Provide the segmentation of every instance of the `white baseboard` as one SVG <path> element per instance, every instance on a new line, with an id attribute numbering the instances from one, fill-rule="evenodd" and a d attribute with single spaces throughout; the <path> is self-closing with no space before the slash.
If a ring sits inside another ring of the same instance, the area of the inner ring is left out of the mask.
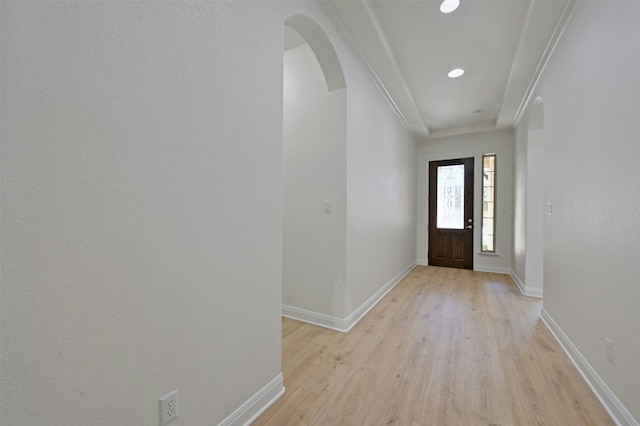
<path id="1" fill-rule="evenodd" d="M 331 329 L 337 331 L 343 332 L 347 330 L 347 321 L 344 319 L 308 310 L 287 305 L 282 305 L 282 316 L 288 318 Z"/>
<path id="2" fill-rule="evenodd" d="M 526 289 L 524 295 L 526 296 L 539 298 L 543 298 L 543 289 L 537 288 L 526 287 Z"/>
<path id="3" fill-rule="evenodd" d="M 347 332 L 361 320 L 367 312 L 371 309 L 399 282 L 416 266 L 416 262 L 404 268 L 393 278 L 346 318 L 340 318 L 308 310 L 286 305 L 282 305 L 282 316 L 342 332 Z"/>
<path id="4" fill-rule="evenodd" d="M 499 273 L 503 274 L 510 275 L 516 284 L 522 294 L 526 296 L 532 297 L 543 298 L 543 290 L 539 288 L 531 288 L 526 286 L 515 273 L 511 268 L 498 267 L 484 266 L 480 265 L 475 268 L 476 271 L 484 272 Z"/>
<path id="5" fill-rule="evenodd" d="M 511 270 L 509 269 L 511 268 L 498 267 L 482 265 L 476 265 L 474 268 L 475 271 L 482 272 L 505 274 L 509 275 Z"/>
<path id="6" fill-rule="evenodd" d="M 254 421 L 265 411 L 279 399 L 285 392 L 282 372 L 266 385 L 241 406 L 219 424 L 219 426 L 248 426 Z"/>
<path id="7" fill-rule="evenodd" d="M 511 270 L 509 274 L 518 287 L 521 293 L 524 295 L 526 294 L 526 288 L 525 284 L 524 284 L 513 270 Z"/>
<path id="8" fill-rule="evenodd" d="M 640 424 L 624 406 L 598 374 L 545 309 L 541 309 L 541 319 L 553 335 L 604 407 L 614 421 L 619 426 L 640 426 Z"/>
<path id="9" fill-rule="evenodd" d="M 416 263 L 412 263 L 404 268 L 394 277 L 352 313 L 347 319 L 348 328 L 344 331 L 349 331 L 354 326 L 393 288 L 416 266 Z"/>
<path id="10" fill-rule="evenodd" d="M 521 293 L 526 296 L 532 297 L 543 298 L 543 289 L 539 288 L 530 288 L 525 285 L 518 276 L 513 270 L 509 270 L 508 274 L 509 274 L 514 281 L 518 287 Z"/>

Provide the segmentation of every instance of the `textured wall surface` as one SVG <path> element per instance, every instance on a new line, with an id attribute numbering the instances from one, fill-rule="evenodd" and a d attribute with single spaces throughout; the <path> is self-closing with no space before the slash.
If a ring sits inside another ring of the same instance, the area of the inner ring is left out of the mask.
<path id="1" fill-rule="evenodd" d="M 511 268 L 516 276 L 524 283 L 526 276 L 526 257 L 527 229 L 526 225 L 527 211 L 527 176 L 528 170 L 527 153 L 528 137 L 529 135 L 526 117 L 521 124 L 514 132 L 514 160 L 513 164 L 514 170 L 514 209 L 513 207 L 514 220 L 512 262 Z"/>
<path id="2" fill-rule="evenodd" d="M 350 315 L 382 287 L 415 262 L 416 194 L 416 172 L 415 157 L 417 148 L 398 118 L 391 111 L 389 106 L 376 90 L 370 78 L 358 67 L 352 65 L 347 57 L 343 62 L 353 70 L 347 77 L 347 282 L 348 287 L 345 301 L 345 316 Z"/>
<path id="3" fill-rule="evenodd" d="M 217 424 L 281 372 L 280 348 L 281 264 L 282 24 L 287 14 L 276 4 L 237 2 L 2 2 L 2 419 L 4 425 L 152 425 L 158 422 L 158 398 L 178 388 L 181 412 L 176 425 Z"/>
<path id="4" fill-rule="evenodd" d="M 346 90 L 336 90 L 329 93 L 319 91 L 320 76 L 310 70 L 309 52 L 302 46 L 287 52 L 285 58 L 286 72 L 297 70 L 301 72 L 286 92 L 285 111 L 292 111 L 285 118 L 286 147 L 292 149 L 295 144 L 313 144 L 295 155 L 301 162 L 287 156 L 295 151 L 285 152 L 285 182 L 309 180 L 310 184 L 304 196 L 299 188 L 296 203 L 301 207 L 289 206 L 285 197 L 285 212 L 298 221 L 298 230 L 309 233 L 305 244 L 304 235 L 297 234 L 298 247 L 307 247 L 308 252 L 284 258 L 285 274 L 291 272 L 313 283 L 310 293 L 292 279 L 285 283 L 284 303 L 343 319 L 347 318 L 387 283 L 415 262 L 415 181 L 415 159 L 416 145 L 360 65 L 326 26 L 328 35 L 336 50 L 346 78 Z M 322 203 L 325 199 L 333 202 L 331 215 L 321 213 Z M 298 178 L 290 179 L 286 174 L 289 167 L 298 172 Z M 302 83 L 311 91 L 303 95 L 295 90 Z M 305 213 L 313 220 L 307 226 L 300 219 Z M 285 240 L 293 231 L 285 222 Z M 341 140 L 346 118 L 346 146 Z M 287 265 L 306 256 L 304 263 Z M 305 303 L 301 307 L 295 300 Z"/>
<path id="5" fill-rule="evenodd" d="M 305 13 L 324 28 L 345 67 L 348 91 L 348 186 L 353 208 L 347 215 L 351 229 L 351 254 L 341 260 L 351 265 L 353 284 L 345 284 L 336 314 L 345 318 L 415 258 L 415 146 L 365 72 L 339 40 L 326 18 L 313 2 L 2 2 L 1 7 L 2 266 L 0 423 L 10 425 L 43 425 L 158 424 L 158 399 L 174 389 L 179 389 L 180 415 L 174 425 L 218 424 L 281 374 L 282 246 L 283 34 L 285 20 L 294 14 Z"/>
<path id="6" fill-rule="evenodd" d="M 546 208 L 543 197 L 544 175 L 539 172 L 544 166 L 544 154 L 543 101 L 539 97 L 529 109 L 522 123 L 515 131 L 514 160 L 514 238 L 512 258 L 512 269 L 515 274 L 525 286 L 527 291 L 532 291 L 542 295 L 543 279 L 543 231 Z"/>
<path id="7" fill-rule="evenodd" d="M 346 261 L 346 89 L 340 89 L 329 92 L 319 62 L 307 43 L 285 52 L 284 65 L 284 123 L 283 127 L 284 177 L 283 301 L 285 305 L 341 318 L 345 287 Z M 330 213 L 324 213 L 324 201 L 331 202 Z"/>
<path id="8" fill-rule="evenodd" d="M 640 272 L 640 223 L 637 212 L 640 201 L 640 174 L 638 170 L 640 122 L 638 115 L 640 108 L 640 39 L 640 2 L 596 2 L 588 1 L 579 5 L 545 71 L 539 92 L 544 102 L 544 203 L 553 203 L 553 214 L 544 218 L 544 308 L 636 419 L 640 421 Z M 608 336 L 613 341 L 613 363 L 605 359 L 605 340 Z"/>

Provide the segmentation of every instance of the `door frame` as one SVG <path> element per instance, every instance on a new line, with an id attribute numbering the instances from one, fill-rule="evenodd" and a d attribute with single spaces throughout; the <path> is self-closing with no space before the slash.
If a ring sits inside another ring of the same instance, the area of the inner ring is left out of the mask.
<path id="1" fill-rule="evenodd" d="M 475 261 L 475 197 L 475 156 L 435 160 L 427 159 L 426 170 L 427 181 L 426 196 L 427 217 L 426 226 L 427 235 L 426 248 L 426 256 L 427 264 L 431 265 L 460 268 L 473 270 Z M 454 229 L 438 232 L 436 225 L 436 212 L 437 206 L 435 202 L 437 187 L 437 166 L 465 164 L 465 186 L 464 190 L 465 206 L 463 229 Z M 449 259 L 442 258 L 437 261 L 435 257 L 436 249 L 436 238 L 441 238 L 440 243 L 445 242 L 445 251 L 452 254 Z M 457 247 L 462 249 L 463 254 L 462 259 L 453 259 L 453 252 L 454 240 L 463 241 Z"/>

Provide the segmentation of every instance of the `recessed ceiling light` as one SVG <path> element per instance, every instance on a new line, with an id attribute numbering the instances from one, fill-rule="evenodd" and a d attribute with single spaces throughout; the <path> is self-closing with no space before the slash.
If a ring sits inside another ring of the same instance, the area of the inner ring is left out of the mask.
<path id="1" fill-rule="evenodd" d="M 460 0 L 443 0 L 440 6 L 440 10 L 441 12 L 446 14 L 452 12 L 458 8 L 460 4 Z"/>
<path id="2" fill-rule="evenodd" d="M 457 78 L 463 75 L 464 74 L 464 70 L 459 68 L 457 68 L 452 70 L 448 73 L 448 77 L 451 78 Z"/>

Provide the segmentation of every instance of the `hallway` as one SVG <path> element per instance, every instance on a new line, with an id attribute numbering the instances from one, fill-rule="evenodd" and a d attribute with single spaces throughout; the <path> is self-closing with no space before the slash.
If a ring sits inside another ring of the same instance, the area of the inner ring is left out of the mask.
<path id="1" fill-rule="evenodd" d="M 504 275 L 445 268 L 418 266 L 403 280 L 348 333 L 344 334 L 288 319 L 283 319 L 283 366 L 286 394 L 257 420 L 253 425 L 543 425 L 607 425 L 613 423 L 606 412 L 539 317 L 543 301 L 522 296 L 509 277 Z"/>

